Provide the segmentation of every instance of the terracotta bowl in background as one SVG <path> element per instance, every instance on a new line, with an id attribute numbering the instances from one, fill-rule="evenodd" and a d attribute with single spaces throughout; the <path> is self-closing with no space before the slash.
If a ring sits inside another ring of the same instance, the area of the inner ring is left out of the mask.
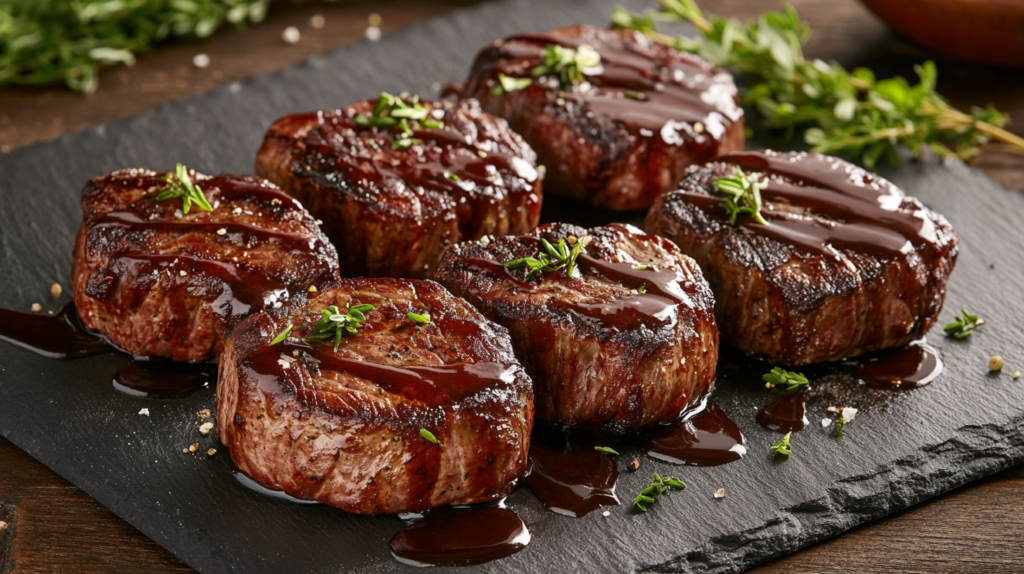
<path id="1" fill-rule="evenodd" d="M 966 60 L 1008 67 L 1024 67 L 1024 0 L 860 0 L 872 11 L 897 31 L 924 46 L 945 54 Z"/>

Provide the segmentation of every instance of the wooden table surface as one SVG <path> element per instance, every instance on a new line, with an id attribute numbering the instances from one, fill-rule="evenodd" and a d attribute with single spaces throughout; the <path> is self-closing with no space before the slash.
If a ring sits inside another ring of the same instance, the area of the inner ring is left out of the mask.
<path id="1" fill-rule="evenodd" d="M 286 67 L 312 55 L 363 39 L 370 13 L 380 14 L 383 33 L 425 18 L 445 14 L 473 1 L 354 1 L 295 5 L 276 1 L 266 21 L 242 32 L 227 28 L 206 40 L 163 46 L 131 68 L 117 67 L 102 72 L 99 91 L 87 97 L 61 88 L 0 90 L 0 152 L 141 111 L 170 99 L 196 93 L 233 80 Z M 913 571 L 936 572 L 1024 572 L 1024 464 L 755 569 L 756 573 Z M 0 572 L 83 572 L 155 573 L 192 570 L 88 496 L 6 441 L 0 438 Z M 807 50 L 808 56 L 875 68 L 878 75 L 909 74 L 913 64 L 932 57 L 939 65 L 939 90 L 960 108 L 991 103 L 1012 115 L 1011 130 L 1024 135 L 1024 73 L 951 61 L 925 51 L 900 38 L 854 0 L 792 0 L 793 4 L 816 32 Z M 1001 146 L 991 146 L 972 165 L 1006 185 L 1024 192 L 1024 157 Z M 783 3 L 777 0 L 702 0 L 705 11 L 747 19 Z M 281 41 L 281 31 L 289 25 L 301 30 L 301 42 L 289 46 Z M 206 69 L 192 66 L 193 55 L 207 53 L 211 63 Z M 323 14 L 326 25 L 316 30 L 310 24 L 310 17 Z"/>

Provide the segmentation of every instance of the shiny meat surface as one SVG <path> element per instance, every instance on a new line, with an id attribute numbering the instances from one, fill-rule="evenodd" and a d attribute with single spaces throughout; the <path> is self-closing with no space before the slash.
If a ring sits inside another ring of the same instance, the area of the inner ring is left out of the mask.
<path id="1" fill-rule="evenodd" d="M 718 337 L 713 312 L 713 297 L 696 264 L 668 241 L 649 236 L 632 227 L 614 224 L 589 230 L 567 224 L 547 224 L 529 236 L 505 236 L 452 245 L 443 254 L 434 278 L 465 299 L 487 316 L 510 330 L 517 355 L 534 382 L 538 423 L 556 427 L 584 427 L 603 435 L 617 435 L 636 431 L 676 417 L 710 390 L 716 369 Z M 559 270 L 525 282 L 522 270 L 506 270 L 504 263 L 538 254 L 540 236 L 554 242 L 562 238 L 580 241 L 589 237 L 572 278 Z"/>
<path id="2" fill-rule="evenodd" d="M 338 278 L 337 253 L 302 206 L 271 183 L 254 177 L 227 175 L 211 177 L 191 172 L 191 178 L 215 209 L 207 213 L 195 205 L 184 215 L 182 199 L 155 200 L 168 186 L 163 173 L 140 169 L 123 170 L 91 180 L 81 192 L 83 219 L 76 242 L 71 280 L 78 311 L 86 326 L 101 333 L 132 355 L 168 357 L 180 361 L 216 361 L 222 347 L 224 333 L 248 313 L 278 306 L 295 292 Z"/>
<path id="3" fill-rule="evenodd" d="M 748 353 L 763 354 L 769 361 L 785 366 L 837 360 L 866 352 L 900 346 L 922 336 L 934 323 L 943 305 L 946 282 L 956 263 L 958 239 L 948 221 L 882 178 L 837 158 L 805 153 L 746 153 L 724 155 L 718 162 L 690 170 L 677 191 L 665 194 L 650 208 L 645 231 L 669 238 L 699 263 L 715 294 L 717 316 L 723 343 Z M 732 174 L 737 166 L 768 185 L 762 190 L 764 226 L 742 215 L 735 226 L 729 223 L 713 180 Z"/>
<path id="4" fill-rule="evenodd" d="M 377 100 L 369 100 L 338 110 L 282 117 L 270 127 L 255 161 L 258 174 L 274 182 L 304 203 L 313 215 L 323 221 L 323 229 L 339 251 L 342 276 L 422 277 L 432 268 L 445 245 L 491 234 L 530 232 L 538 223 L 542 196 L 534 151 L 501 120 L 483 112 L 475 101 L 422 103 L 444 127 L 440 129 L 415 128 L 413 138 L 421 142 L 404 149 L 392 149 L 400 134 L 391 128 L 360 127 L 353 118 L 371 113 Z"/>
<path id="5" fill-rule="evenodd" d="M 730 74 L 692 54 L 681 52 L 631 31 L 579 26 L 540 33 L 519 34 L 496 42 L 479 53 L 460 94 L 479 99 L 484 110 L 504 118 L 537 152 L 540 163 L 547 167 L 545 191 L 588 201 L 614 210 L 646 209 L 659 194 L 675 188 L 687 166 L 706 163 L 721 153 L 744 149 L 743 111 L 738 104 L 736 87 Z M 544 49 L 551 44 L 573 49 L 588 46 L 600 53 L 601 65 L 584 71 L 586 82 L 566 86 L 553 75 L 542 76 L 523 89 L 502 94 L 499 74 L 514 78 L 531 78 L 531 72 L 542 60 Z"/>
<path id="6" fill-rule="evenodd" d="M 419 512 L 445 505 L 483 502 L 507 495 L 525 471 L 533 417 L 532 384 L 513 354 L 507 330 L 487 320 L 466 303 L 432 281 L 359 278 L 332 284 L 279 310 L 251 316 L 232 333 L 221 361 L 217 400 L 220 437 L 239 468 L 265 486 L 300 498 L 317 500 L 351 512 L 366 514 Z M 341 312 L 360 304 L 372 305 L 356 335 L 346 335 L 335 352 L 333 340 L 312 342 L 305 339 L 324 309 L 335 304 Z M 430 324 L 419 325 L 407 317 L 408 312 L 430 315 Z M 269 344 L 290 325 L 294 328 L 284 342 Z M 440 444 L 433 443 L 420 433 L 427 430 Z"/>

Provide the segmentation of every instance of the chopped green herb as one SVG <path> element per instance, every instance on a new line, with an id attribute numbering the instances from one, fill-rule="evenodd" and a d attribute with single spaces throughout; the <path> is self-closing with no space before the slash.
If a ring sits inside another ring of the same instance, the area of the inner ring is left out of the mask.
<path id="1" fill-rule="evenodd" d="M 737 218 L 741 215 L 749 215 L 760 224 L 767 224 L 760 212 L 762 205 L 760 192 L 767 184 L 767 180 L 758 181 L 749 177 L 737 165 L 734 175 L 715 179 L 713 183 L 724 198 L 724 207 L 732 225 L 735 225 Z"/>
<path id="2" fill-rule="evenodd" d="M 970 314 L 966 309 L 962 309 L 962 315 L 958 317 L 952 322 L 945 325 L 944 332 L 948 335 L 961 340 L 970 336 L 978 326 L 982 325 L 984 321 L 980 319 L 978 315 Z"/>
<path id="3" fill-rule="evenodd" d="M 176 175 L 166 174 L 161 178 L 168 183 L 166 189 L 156 196 L 155 201 L 181 198 L 183 202 L 182 213 L 188 214 L 193 203 L 206 212 L 214 210 L 198 185 L 194 185 L 188 173 L 188 169 L 184 165 L 179 163 L 176 167 Z"/>
<path id="4" fill-rule="evenodd" d="M 455 174 L 446 172 L 445 174 L 444 174 L 447 179 L 454 181 L 458 181 L 461 179 Z"/>
<path id="5" fill-rule="evenodd" d="M 641 284 L 637 289 L 637 292 L 642 295 L 646 293 L 647 289 L 645 284 Z"/>
<path id="6" fill-rule="evenodd" d="M 577 258 L 582 253 L 585 246 L 589 241 L 589 235 L 577 240 L 570 248 L 563 237 L 555 245 L 541 237 L 542 248 L 536 258 L 530 257 L 514 260 L 506 263 L 504 268 L 513 269 L 523 267 L 527 268 L 525 276 L 526 280 L 531 280 L 534 276 L 544 273 L 556 272 L 564 269 L 567 276 L 572 277 L 575 272 Z"/>
<path id="7" fill-rule="evenodd" d="M 407 318 L 413 321 L 418 324 L 422 325 L 426 325 L 430 323 L 432 318 L 427 314 L 419 314 L 412 312 L 407 312 Z"/>
<path id="8" fill-rule="evenodd" d="M 836 421 L 835 436 L 838 438 L 843 436 L 846 425 L 853 421 L 857 412 L 857 409 L 849 407 L 845 407 L 841 409 L 841 413 L 839 417 Z"/>
<path id="9" fill-rule="evenodd" d="M 785 434 L 778 443 L 770 447 L 770 451 L 775 458 L 788 459 L 792 452 L 790 443 L 790 439 L 792 432 Z"/>
<path id="10" fill-rule="evenodd" d="M 360 326 L 366 319 L 364 314 L 374 309 L 374 305 L 362 304 L 347 309 L 346 314 L 341 314 L 337 306 L 333 305 L 321 311 L 322 316 L 313 326 L 310 334 L 305 337 L 312 341 L 335 339 L 334 350 L 337 351 L 343 336 L 356 334 Z"/>
<path id="11" fill-rule="evenodd" d="M 636 92 L 628 91 L 621 92 L 625 98 L 644 101 L 648 99 L 644 94 Z"/>
<path id="12" fill-rule="evenodd" d="M 442 123 L 432 118 L 429 110 L 419 103 L 419 95 L 405 96 L 395 96 L 382 91 L 371 115 L 358 115 L 353 118 L 353 122 L 362 127 L 383 128 L 387 129 L 396 128 L 400 133 L 400 137 L 392 143 L 392 149 L 406 149 L 412 145 L 422 143 L 419 139 L 412 138 L 414 124 L 433 129 L 438 129 L 444 127 Z"/>
<path id="13" fill-rule="evenodd" d="M 559 78 L 560 85 L 564 88 L 570 88 L 573 84 L 585 82 L 585 75 L 596 73 L 596 68 L 601 64 L 600 54 L 589 45 L 582 45 L 575 50 L 554 44 L 548 44 L 544 50 L 542 56 L 542 63 L 531 70 L 531 76 L 538 77 L 553 74 Z"/>
<path id="14" fill-rule="evenodd" d="M 505 94 L 522 90 L 531 85 L 533 81 L 532 78 L 517 78 L 508 76 L 502 73 L 498 73 L 498 83 L 491 90 L 492 95 L 498 97 Z"/>
<path id="15" fill-rule="evenodd" d="M 292 330 L 294 326 L 290 325 L 287 328 L 271 341 L 270 345 L 272 346 L 280 343 L 285 340 Z"/>
<path id="16" fill-rule="evenodd" d="M 644 265 L 634 265 L 634 269 L 637 270 L 647 270 L 648 268 L 648 266 Z"/>
<path id="17" fill-rule="evenodd" d="M 619 456 L 619 453 L 613 449 L 609 447 L 600 446 L 596 446 L 593 448 L 597 451 L 607 454 Z"/>
<path id="18" fill-rule="evenodd" d="M 796 390 L 810 383 L 804 374 L 787 371 L 779 367 L 773 367 L 771 372 L 761 377 L 766 381 L 769 388 L 782 387 L 784 391 L 788 392 Z"/>
<path id="19" fill-rule="evenodd" d="M 835 425 L 835 435 L 837 438 L 843 436 L 844 427 L 847 422 L 841 417 L 836 420 Z"/>
<path id="20" fill-rule="evenodd" d="M 977 155 L 980 146 L 993 139 L 1024 149 L 1024 139 L 1002 129 L 1009 117 L 992 107 L 973 109 L 969 115 L 952 107 L 935 90 L 936 66 L 930 61 L 916 68 L 920 83 L 913 85 L 901 77 L 877 81 L 871 69 L 859 68 L 849 71 L 834 63 L 805 59 L 802 48 L 811 37 L 811 30 L 792 7 L 767 12 L 747 25 L 735 19 L 703 14 L 695 0 L 661 0 L 660 11 L 639 15 L 617 7 L 612 18 L 616 27 L 638 30 L 655 40 L 684 51 L 697 53 L 713 63 L 739 71 L 741 86 L 746 85 L 742 100 L 758 110 L 767 129 L 781 130 L 788 138 L 802 131 L 804 141 L 813 146 L 812 151 L 848 157 L 870 168 L 882 157 L 899 164 L 896 145 L 906 146 L 917 156 L 927 147 L 940 154 L 969 160 Z M 702 37 L 671 36 L 657 32 L 657 20 L 669 22 L 687 21 L 695 26 Z"/>
<path id="21" fill-rule="evenodd" d="M 656 501 L 656 497 L 661 495 L 668 491 L 670 488 L 685 489 L 686 485 L 681 480 L 671 477 L 663 477 L 654 472 L 652 484 L 648 487 L 640 491 L 637 497 L 632 501 L 632 507 L 641 512 L 646 512 L 652 504 Z"/>
<path id="22" fill-rule="evenodd" d="M 434 444 L 440 444 L 437 438 L 429 430 L 420 428 L 419 434 L 426 440 Z"/>
<path id="23" fill-rule="evenodd" d="M 391 147 L 393 150 L 406 149 L 414 145 L 421 144 L 422 140 L 415 138 L 402 138 L 396 140 L 392 142 Z"/>

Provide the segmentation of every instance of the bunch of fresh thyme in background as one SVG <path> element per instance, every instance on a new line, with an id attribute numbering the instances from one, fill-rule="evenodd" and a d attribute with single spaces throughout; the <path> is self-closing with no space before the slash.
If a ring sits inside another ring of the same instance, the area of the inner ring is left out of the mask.
<path id="1" fill-rule="evenodd" d="M 207 37 L 225 23 L 240 25 L 262 21 L 271 0 L 0 0 L 0 84 L 47 85 L 61 82 L 78 91 L 91 92 L 96 90 L 99 67 L 118 63 L 133 64 L 135 54 L 147 51 L 155 44 L 172 38 Z"/>
<path id="2" fill-rule="evenodd" d="M 913 86 L 901 77 L 877 81 L 870 69 L 858 68 L 850 72 L 835 63 L 804 59 L 802 48 L 812 35 L 809 27 L 791 7 L 766 13 L 748 25 L 736 20 L 702 13 L 694 0 L 660 0 L 661 9 L 640 15 L 618 8 L 613 15 L 613 25 L 640 31 L 656 41 L 697 54 L 718 65 L 737 71 L 749 86 L 743 95 L 743 103 L 755 106 L 767 128 L 783 129 L 787 138 L 802 130 L 804 139 L 817 152 L 847 157 L 873 168 L 882 156 L 898 164 L 896 145 L 904 145 L 918 156 L 926 146 L 943 155 L 969 160 L 976 156 L 980 146 L 994 138 L 1024 149 L 1024 139 L 1002 129 L 1008 117 L 992 107 L 973 109 L 969 115 L 953 108 L 935 91 L 936 67 L 930 60 L 915 68 L 920 82 Z M 666 35 L 657 31 L 657 22 L 690 21 L 702 35 L 698 38 Z"/>

